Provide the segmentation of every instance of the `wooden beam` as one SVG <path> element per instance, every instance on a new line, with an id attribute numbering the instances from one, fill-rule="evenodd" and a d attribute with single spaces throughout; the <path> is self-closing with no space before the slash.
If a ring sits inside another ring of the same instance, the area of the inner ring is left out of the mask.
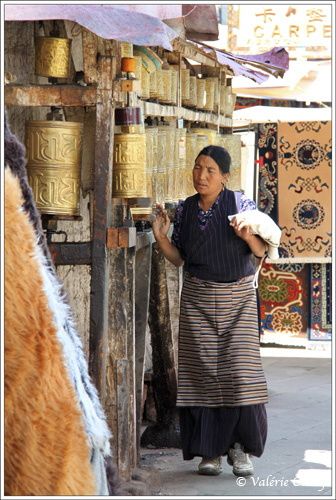
<path id="1" fill-rule="evenodd" d="M 91 265 L 91 242 L 79 242 L 77 243 L 73 242 L 71 243 L 51 243 L 48 245 L 53 261 L 55 265 Z"/>
<path id="2" fill-rule="evenodd" d="M 92 262 L 91 271 L 90 330 L 90 350 L 89 363 L 90 373 L 100 394 L 102 401 L 106 400 L 106 376 L 108 333 L 109 254 L 106 245 L 106 238 L 107 228 L 111 226 L 112 200 L 112 169 L 114 126 L 113 87 L 113 81 L 116 72 L 115 59 L 111 56 L 100 55 L 98 59 L 98 81 L 97 92 L 96 125 L 95 161 L 94 170 L 93 226 Z"/>
<path id="3" fill-rule="evenodd" d="M 25 85 L 9 84 L 4 86 L 5 106 L 30 106 L 34 107 L 47 106 L 67 107 L 96 106 L 96 87 L 85 87 L 77 85 Z"/>

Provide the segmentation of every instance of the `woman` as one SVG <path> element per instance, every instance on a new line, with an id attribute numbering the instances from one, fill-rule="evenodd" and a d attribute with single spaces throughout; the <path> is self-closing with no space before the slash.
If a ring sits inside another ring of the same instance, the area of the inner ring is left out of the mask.
<path id="1" fill-rule="evenodd" d="M 230 222 L 228 217 L 241 211 L 255 209 L 255 203 L 242 195 L 237 205 L 235 193 L 225 188 L 229 175 L 231 159 L 229 153 L 223 148 L 216 146 L 208 146 L 199 153 L 193 169 L 193 182 L 197 193 L 179 204 L 176 211 L 172 241 L 167 236 L 171 221 L 160 205 L 153 226 L 154 235 L 158 245 L 166 258 L 178 267 L 184 264 L 185 276 L 181 298 L 178 365 L 178 388 L 177 403 L 180 413 L 180 423 L 183 458 L 188 461 L 197 456 L 203 457 L 197 469 L 200 474 L 215 475 L 221 473 L 221 457 L 227 455 L 228 464 L 233 466 L 233 473 L 240 476 L 253 474 L 253 466 L 249 455 L 259 456 L 263 453 L 267 432 L 267 417 L 264 405 L 267 401 L 267 388 L 260 358 L 258 317 L 256 293 L 252 285 L 255 271 L 254 256 L 262 259 L 268 247 L 259 236 L 251 234 L 249 227 L 237 222 L 234 216 Z"/>

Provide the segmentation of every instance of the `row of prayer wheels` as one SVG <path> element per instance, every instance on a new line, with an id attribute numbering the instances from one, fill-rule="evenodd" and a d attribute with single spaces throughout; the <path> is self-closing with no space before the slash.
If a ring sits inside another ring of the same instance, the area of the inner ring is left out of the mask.
<path id="1" fill-rule="evenodd" d="M 235 105 L 236 96 L 232 91 L 231 87 L 220 83 L 218 77 L 207 77 L 199 78 L 191 74 L 189 69 L 181 68 L 179 77 L 179 66 L 171 65 L 161 60 L 155 52 L 148 48 L 121 43 L 121 70 L 139 80 L 141 85 L 140 98 L 145 99 L 155 99 L 164 104 L 178 105 L 178 90 L 180 90 L 182 105 L 206 111 L 215 112 L 227 116 L 231 116 Z M 59 78 L 67 78 L 69 74 L 69 65 L 71 53 L 71 39 L 54 37 L 35 37 L 35 74 L 41 76 Z"/>
<path id="2" fill-rule="evenodd" d="M 184 129 L 165 124 L 154 127 L 144 127 L 139 108 L 120 108 L 116 115 L 116 132 L 114 138 L 113 165 L 113 196 L 125 198 L 151 198 L 154 203 L 175 202 L 195 193 L 192 180 L 192 170 L 195 159 L 201 150 L 209 144 L 222 145 L 230 151 L 231 146 L 230 135 L 218 135 L 215 130 L 204 128 Z M 29 182 L 32 187 L 37 206 L 41 213 L 48 214 L 75 216 L 79 215 L 80 175 L 83 125 L 81 123 L 64 121 L 31 121 L 26 124 L 27 167 Z"/>

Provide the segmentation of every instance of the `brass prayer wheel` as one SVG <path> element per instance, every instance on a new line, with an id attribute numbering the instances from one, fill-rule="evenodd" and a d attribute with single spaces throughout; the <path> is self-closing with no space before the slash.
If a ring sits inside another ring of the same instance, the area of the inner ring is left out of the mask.
<path id="1" fill-rule="evenodd" d="M 41 213 L 46 214 L 66 215 L 75 216 L 79 214 L 80 171 L 82 147 L 82 131 L 83 127 L 81 123 L 61 121 L 29 121 L 26 125 L 26 144 L 28 161 L 27 167 L 29 182 L 32 187 L 37 207 Z"/>
<path id="2" fill-rule="evenodd" d="M 191 128 L 191 132 L 199 135 L 206 136 L 207 138 L 208 143 L 205 145 L 216 145 L 217 136 L 217 132 L 215 130 L 204 128 Z"/>
<path id="3" fill-rule="evenodd" d="M 113 164 L 113 196 L 117 197 L 130 198 L 147 197 L 146 184 L 146 137 L 145 133 L 139 134 L 131 134 L 114 134 L 114 141 Z"/>
<path id="4" fill-rule="evenodd" d="M 196 107 L 197 103 L 197 81 L 196 83 L 197 77 L 195 76 L 190 76 L 189 81 L 189 99 L 184 99 L 183 104 L 183 105 L 192 107 Z"/>
<path id="5" fill-rule="evenodd" d="M 171 104 L 176 105 L 177 103 L 177 98 L 178 80 L 178 72 L 175 70 L 171 70 L 172 79 L 171 96 Z"/>
<path id="6" fill-rule="evenodd" d="M 142 66 L 141 75 L 141 95 L 143 99 L 149 99 L 150 97 L 150 73 L 143 67 Z"/>
<path id="7" fill-rule="evenodd" d="M 182 104 L 184 104 L 184 101 L 190 99 L 190 70 L 188 69 L 181 69 L 181 94 Z"/>
<path id="8" fill-rule="evenodd" d="M 146 127 L 145 131 L 146 137 L 146 158 L 147 176 L 146 180 L 147 184 L 147 197 L 155 199 L 156 187 L 157 163 L 157 145 L 158 127 Z"/>
<path id="9" fill-rule="evenodd" d="M 208 111 L 213 111 L 214 107 L 215 91 L 215 84 L 214 80 L 210 78 L 206 78 L 205 83 L 205 100 L 204 109 Z"/>
<path id="10" fill-rule="evenodd" d="M 35 37 L 35 71 L 36 75 L 47 77 L 62 78 L 67 78 L 69 74 L 70 51 L 71 45 L 71 39 L 51 37 Z"/>
<path id="11" fill-rule="evenodd" d="M 162 89 L 160 92 L 160 88 L 158 85 L 159 97 L 160 102 L 167 103 L 171 103 L 172 99 L 172 70 L 168 69 L 163 69 L 158 71 L 158 74 L 161 74 L 162 78 Z"/>
<path id="12" fill-rule="evenodd" d="M 190 196 L 196 193 L 193 184 L 193 179 L 192 172 L 195 162 L 195 160 L 199 152 L 197 141 L 197 134 L 193 134 L 188 132 L 186 135 L 186 165 L 184 175 L 184 182 L 185 196 Z"/>
<path id="13" fill-rule="evenodd" d="M 206 94 L 205 87 L 205 79 L 201 79 L 197 78 L 196 82 L 197 98 L 197 103 L 196 107 L 199 109 L 204 109 L 205 103 Z"/>

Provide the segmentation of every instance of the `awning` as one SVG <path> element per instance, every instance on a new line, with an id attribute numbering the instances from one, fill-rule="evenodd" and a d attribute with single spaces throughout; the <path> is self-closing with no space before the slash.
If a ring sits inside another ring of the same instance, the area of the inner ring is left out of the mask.
<path id="1" fill-rule="evenodd" d="M 280 107 L 268 106 L 255 106 L 233 111 L 233 127 L 237 128 L 240 127 L 245 127 L 251 124 L 257 123 L 276 122 L 286 122 L 309 121 L 330 121 L 332 117 L 332 109 L 327 107 L 319 108 Z"/>
<path id="2" fill-rule="evenodd" d="M 171 51 L 172 49 L 170 41 L 178 36 L 176 32 L 166 24 L 159 19 L 149 15 L 136 12 L 130 12 L 112 5 L 102 4 L 26 4 L 22 4 L 4 5 L 5 17 L 5 21 L 25 21 L 48 20 L 69 20 L 77 23 L 99 36 L 105 39 L 114 39 L 120 41 L 128 42 L 144 46 L 159 46 Z"/>
<path id="3" fill-rule="evenodd" d="M 258 84 L 267 81 L 270 75 L 283 77 L 289 66 L 289 53 L 282 47 L 275 47 L 269 51 L 264 53 L 253 55 L 243 55 L 233 54 L 222 49 L 220 50 L 209 46 L 209 44 L 201 44 L 208 53 L 214 53 L 219 63 L 230 67 L 235 75 L 244 76 L 254 81 Z"/>
<path id="4" fill-rule="evenodd" d="M 307 102 L 332 102 L 332 83 L 331 60 L 328 61 L 290 61 L 289 68 L 282 80 L 271 77 L 265 82 L 258 85 L 243 77 L 234 77 L 232 81 L 232 86 L 235 93 L 239 96 L 252 98 L 265 99 L 293 100 Z"/>

